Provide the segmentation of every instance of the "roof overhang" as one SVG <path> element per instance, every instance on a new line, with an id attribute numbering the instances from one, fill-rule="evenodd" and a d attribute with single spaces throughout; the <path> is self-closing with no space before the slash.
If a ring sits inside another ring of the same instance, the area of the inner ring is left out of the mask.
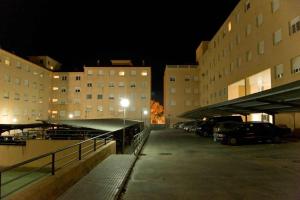
<path id="1" fill-rule="evenodd" d="M 215 116 L 222 115 L 230 115 L 235 114 L 248 115 L 252 113 L 265 113 L 273 115 L 273 114 L 295 112 L 300 112 L 300 81 L 296 81 L 291 83 L 260 92 L 235 99 L 216 104 L 198 108 L 184 113 L 178 116 L 184 118 L 198 119 L 205 117 Z"/>

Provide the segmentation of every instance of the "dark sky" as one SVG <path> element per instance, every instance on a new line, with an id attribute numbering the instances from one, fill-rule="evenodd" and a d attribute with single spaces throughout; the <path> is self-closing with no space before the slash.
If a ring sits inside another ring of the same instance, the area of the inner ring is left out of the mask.
<path id="1" fill-rule="evenodd" d="M 98 58 L 103 65 L 111 59 L 133 59 L 136 64 L 141 64 L 141 60 L 152 66 L 152 98 L 163 102 L 163 72 L 166 64 L 195 64 L 195 51 L 201 40 L 210 40 L 215 33 L 233 9 L 239 0 L 202 0 L 195 3 L 183 1 L 174 2 L 146 0 L 142 1 L 104 1 L 46 0 L 0 0 L 0 44 L 5 50 L 13 51 L 22 56 L 33 55 L 48 55 L 63 63 L 65 69 L 71 70 L 80 68 L 85 64 L 89 66 L 95 66 Z"/>

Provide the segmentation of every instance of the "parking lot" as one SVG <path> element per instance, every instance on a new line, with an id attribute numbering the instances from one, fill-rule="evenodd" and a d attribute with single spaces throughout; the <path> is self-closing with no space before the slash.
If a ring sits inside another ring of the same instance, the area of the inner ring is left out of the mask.
<path id="1" fill-rule="evenodd" d="M 235 146 L 223 145 L 216 143 L 210 138 L 201 137 L 181 130 L 171 129 L 156 131 L 152 131 L 149 139 L 142 153 L 133 170 L 122 199 L 199 199 L 300 199 L 300 141 L 296 140 L 285 141 L 280 144 L 258 144 Z"/>

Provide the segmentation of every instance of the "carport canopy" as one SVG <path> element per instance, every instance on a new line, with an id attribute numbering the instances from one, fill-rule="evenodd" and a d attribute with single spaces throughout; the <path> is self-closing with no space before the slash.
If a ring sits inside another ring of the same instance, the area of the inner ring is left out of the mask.
<path id="1" fill-rule="evenodd" d="M 271 115 L 281 113 L 300 112 L 300 81 L 296 81 L 291 83 L 276 87 L 257 93 L 249 95 L 235 99 L 216 104 L 198 108 L 184 113 L 178 116 L 182 118 L 199 119 L 206 117 L 218 116 L 233 115 L 233 114 L 248 115 L 252 113 L 265 113 Z"/>

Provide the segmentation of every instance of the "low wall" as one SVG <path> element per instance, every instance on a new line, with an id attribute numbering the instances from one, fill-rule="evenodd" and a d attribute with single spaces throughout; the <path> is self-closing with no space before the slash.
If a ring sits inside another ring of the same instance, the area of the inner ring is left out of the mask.
<path id="1" fill-rule="evenodd" d="M 116 153 L 116 145 L 115 141 L 111 141 L 106 145 L 101 147 L 95 152 L 90 154 L 83 160 L 77 162 L 56 172 L 56 174 L 52 176 L 47 177 L 39 181 L 6 198 L 12 200 L 53 200 L 57 198 L 84 176 L 99 163 L 110 155 Z"/>

